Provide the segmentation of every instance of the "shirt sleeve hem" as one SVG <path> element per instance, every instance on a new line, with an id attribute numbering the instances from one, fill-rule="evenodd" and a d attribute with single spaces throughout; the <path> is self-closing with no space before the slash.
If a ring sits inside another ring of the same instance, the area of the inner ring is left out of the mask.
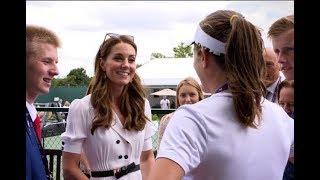
<path id="1" fill-rule="evenodd" d="M 152 147 L 151 136 L 149 139 L 145 140 L 143 147 L 143 151 L 146 151 L 152 149 Z"/>
<path id="2" fill-rule="evenodd" d="M 159 153 L 156 158 L 157 159 L 162 158 L 166 158 L 171 160 L 178 164 L 184 171 L 184 172 L 186 175 L 188 171 L 189 173 L 189 169 L 187 165 L 186 165 L 184 160 L 182 160 L 184 159 L 180 157 L 173 151 L 165 153 L 162 152 L 159 152 Z"/>
<path id="3" fill-rule="evenodd" d="M 69 144 L 65 144 L 63 147 L 63 151 L 68 152 L 74 153 L 81 154 L 82 147 L 82 143 L 80 142 L 76 142 Z"/>

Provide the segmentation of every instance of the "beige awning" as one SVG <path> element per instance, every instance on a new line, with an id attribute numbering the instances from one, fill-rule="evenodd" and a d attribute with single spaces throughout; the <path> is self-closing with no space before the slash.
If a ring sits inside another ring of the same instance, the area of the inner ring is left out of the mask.
<path id="1" fill-rule="evenodd" d="M 176 91 L 169 89 L 163 89 L 161 90 L 150 94 L 150 95 L 165 96 L 176 96 Z"/>

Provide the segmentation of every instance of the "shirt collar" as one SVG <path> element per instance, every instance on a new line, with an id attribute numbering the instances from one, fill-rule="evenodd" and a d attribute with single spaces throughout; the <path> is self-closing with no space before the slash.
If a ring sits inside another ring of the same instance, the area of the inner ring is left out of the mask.
<path id="1" fill-rule="evenodd" d="M 277 80 L 268 87 L 267 86 L 267 91 L 271 92 L 272 94 L 274 93 L 276 92 L 274 92 L 276 88 L 278 83 L 281 79 L 280 76 L 279 76 Z"/>
<path id="2" fill-rule="evenodd" d="M 33 104 L 29 104 L 26 100 L 26 106 L 28 110 L 31 117 L 32 121 L 34 121 L 37 115 L 37 111 L 34 105 Z"/>

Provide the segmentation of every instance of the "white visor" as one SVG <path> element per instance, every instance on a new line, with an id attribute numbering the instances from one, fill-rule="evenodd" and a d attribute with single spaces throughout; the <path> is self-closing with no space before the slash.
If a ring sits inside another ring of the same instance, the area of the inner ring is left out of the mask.
<path id="1" fill-rule="evenodd" d="M 225 43 L 222 42 L 212 37 L 207 34 L 201 29 L 200 25 L 198 25 L 194 38 L 194 43 L 198 43 L 205 47 L 209 49 L 210 52 L 216 55 L 220 56 L 221 54 L 225 54 Z"/>

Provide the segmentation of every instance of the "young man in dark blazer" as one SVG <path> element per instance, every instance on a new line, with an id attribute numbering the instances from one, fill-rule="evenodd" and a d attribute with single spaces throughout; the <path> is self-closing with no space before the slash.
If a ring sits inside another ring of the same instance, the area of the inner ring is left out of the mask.
<path id="1" fill-rule="evenodd" d="M 26 180 L 45 180 L 50 179 L 50 175 L 46 158 L 44 154 L 40 139 L 41 137 L 41 129 L 40 120 L 37 114 L 36 108 L 33 104 L 38 95 L 48 93 L 53 79 L 59 73 L 57 67 L 58 60 L 57 49 L 60 45 L 60 41 L 56 34 L 47 28 L 31 25 L 27 25 L 26 30 L 26 123 L 26 174 Z"/>

